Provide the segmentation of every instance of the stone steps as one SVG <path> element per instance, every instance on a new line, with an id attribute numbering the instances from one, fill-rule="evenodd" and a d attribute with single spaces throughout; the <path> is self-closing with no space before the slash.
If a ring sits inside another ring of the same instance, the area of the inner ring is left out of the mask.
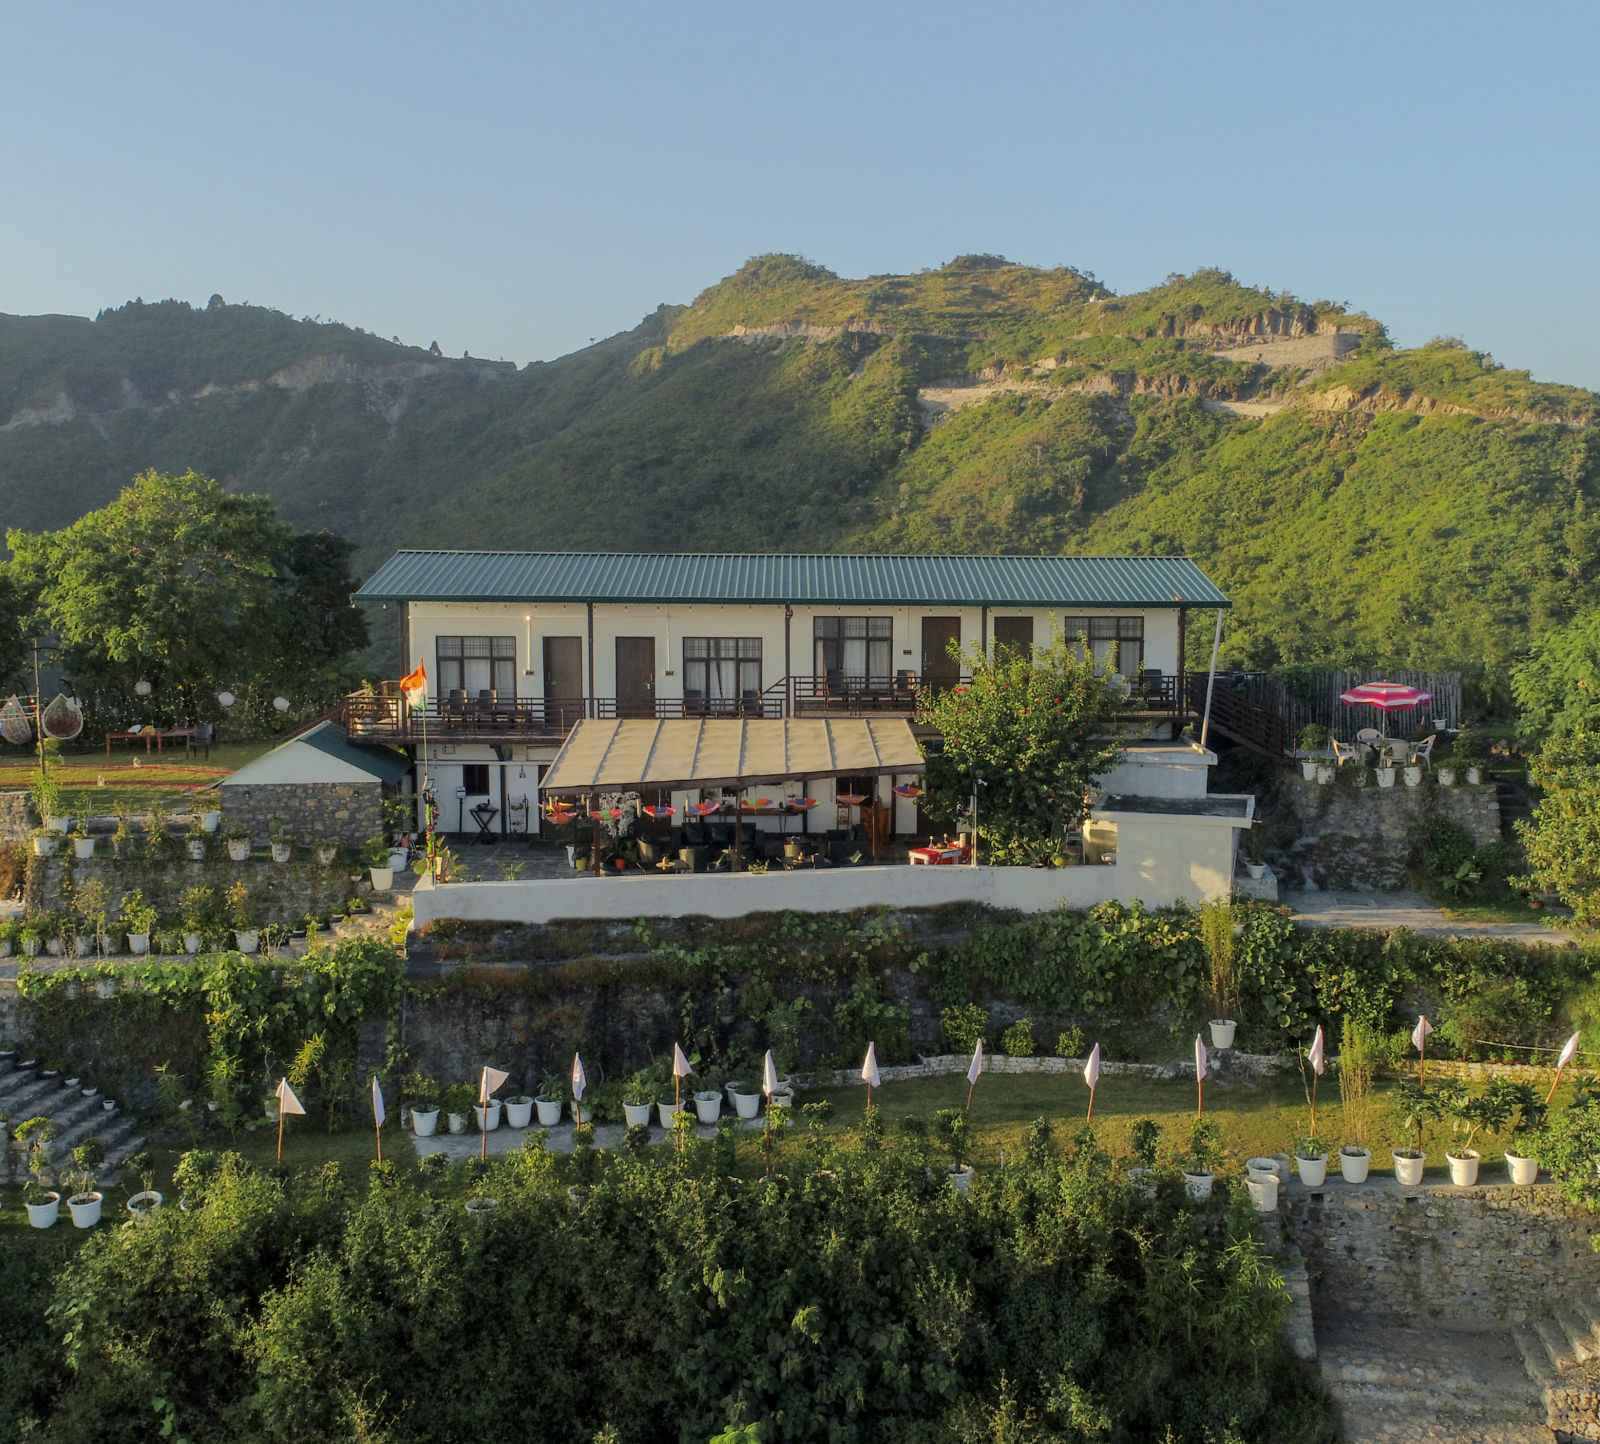
<path id="1" fill-rule="evenodd" d="M 1513 1328 L 1512 1338 L 1527 1375 L 1542 1397 L 1548 1426 L 1562 1439 L 1600 1440 L 1600 1303 L 1580 1295 L 1554 1307 L 1550 1314 Z"/>
<path id="2" fill-rule="evenodd" d="M 33 1070 L 23 1070 L 8 1062 L 0 1066 L 0 1109 L 7 1113 L 6 1136 L 20 1123 L 34 1116 L 50 1117 L 57 1125 L 57 1135 L 45 1146 L 56 1170 L 70 1170 L 72 1149 L 89 1138 L 99 1139 L 105 1150 L 105 1159 L 96 1176 L 103 1187 L 118 1183 L 121 1163 L 146 1142 L 133 1119 L 118 1111 L 106 1112 L 101 1095 L 85 1098 L 79 1089 L 66 1090 L 59 1079 L 43 1079 Z M 27 1175 L 24 1151 L 12 1142 L 0 1152 L 0 1177 L 10 1174 L 19 1181 Z"/>

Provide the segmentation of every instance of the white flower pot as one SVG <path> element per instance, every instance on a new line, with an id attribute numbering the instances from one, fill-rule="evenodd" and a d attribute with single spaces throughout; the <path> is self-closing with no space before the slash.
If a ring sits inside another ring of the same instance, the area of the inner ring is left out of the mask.
<path id="1" fill-rule="evenodd" d="M 1371 1154 L 1370 1150 L 1346 1145 L 1340 1149 L 1339 1157 L 1342 1177 L 1345 1182 L 1352 1185 L 1359 1185 L 1366 1181 L 1370 1168 Z"/>
<path id="2" fill-rule="evenodd" d="M 138 934 L 127 934 L 130 952 L 135 955 L 143 955 L 148 953 L 149 947 L 149 934 L 145 933 Z"/>
<path id="3" fill-rule="evenodd" d="M 215 833 L 220 823 L 221 811 L 203 811 L 200 815 L 201 824 L 206 832 Z"/>
<path id="4" fill-rule="evenodd" d="M 369 869 L 372 886 L 375 891 L 383 892 L 392 889 L 393 883 L 393 869 L 389 867 L 373 867 Z"/>
<path id="5" fill-rule="evenodd" d="M 55 835 L 40 835 L 32 839 L 34 853 L 38 856 L 45 857 L 54 856 L 57 847 L 58 839 Z"/>
<path id="6" fill-rule="evenodd" d="M 731 1097 L 738 1119 L 749 1120 L 758 1117 L 762 1098 L 761 1093 L 734 1092 Z"/>
<path id="7" fill-rule="evenodd" d="M 469 1215 L 478 1216 L 485 1216 L 491 1214 L 495 1208 L 497 1201 L 493 1198 L 477 1198 L 466 1201 L 464 1205 L 465 1210 Z"/>
<path id="8" fill-rule="evenodd" d="M 102 1102 L 103 1111 L 108 1114 L 112 1114 L 116 1111 L 117 1105 L 114 1100 L 105 1099 Z"/>
<path id="9" fill-rule="evenodd" d="M 1423 777 L 1423 769 L 1419 766 L 1406 766 L 1403 770 L 1403 779 L 1406 787 L 1413 788 L 1421 784 Z"/>
<path id="10" fill-rule="evenodd" d="M 652 1104 L 646 1104 L 640 1105 L 623 1103 L 626 1127 L 644 1126 L 648 1127 L 651 1121 L 652 1113 Z"/>
<path id="11" fill-rule="evenodd" d="M 1247 1160 L 1246 1165 L 1248 1175 L 1270 1176 L 1275 1180 L 1281 1182 L 1277 1169 L 1276 1161 L 1269 1157 L 1255 1157 Z"/>
<path id="12" fill-rule="evenodd" d="M 243 954 L 253 954 L 257 952 L 259 944 L 259 929 L 241 929 L 234 932 L 238 951 Z"/>
<path id="13" fill-rule="evenodd" d="M 483 1132 L 498 1130 L 501 1120 L 501 1103 L 497 1100 L 491 1100 L 486 1107 L 482 1105 L 475 1105 L 473 1110 L 479 1130 Z"/>
<path id="14" fill-rule="evenodd" d="M 1454 786 L 1456 779 L 1456 770 L 1452 767 L 1441 766 L 1436 774 L 1441 785 L 1446 786 Z"/>
<path id="15" fill-rule="evenodd" d="M 1393 767 L 1377 768 L 1377 779 L 1379 788 L 1391 788 L 1395 787 L 1396 773 Z"/>
<path id="16" fill-rule="evenodd" d="M 1237 1024 L 1235 1020 L 1227 1019 L 1211 1019 L 1209 1025 L 1213 1048 L 1221 1052 L 1232 1047 L 1235 1039 Z"/>
<path id="17" fill-rule="evenodd" d="M 550 1099 L 542 1097 L 536 1097 L 535 1102 L 539 1124 L 544 1127 L 553 1127 L 561 1122 L 562 1103 L 560 1099 Z"/>
<path id="18" fill-rule="evenodd" d="M 292 844 L 286 843 L 272 842 L 271 847 L 271 853 L 272 861 L 279 864 L 288 863 L 292 856 Z"/>
<path id="19" fill-rule="evenodd" d="M 68 832 L 71 825 L 71 816 L 52 816 L 45 819 L 44 825 L 64 836 Z"/>
<path id="20" fill-rule="evenodd" d="M 1263 878 L 1266 870 L 1265 862 L 1246 861 L 1246 867 L 1247 873 L 1252 880 L 1259 880 Z"/>
<path id="21" fill-rule="evenodd" d="M 91 837 L 77 837 L 73 844 L 76 858 L 80 860 L 88 860 L 93 858 L 95 850 L 95 840 Z"/>
<path id="22" fill-rule="evenodd" d="M 88 957 L 94 949 L 94 937 L 77 936 L 73 940 L 73 952 L 76 957 Z"/>
<path id="23" fill-rule="evenodd" d="M 1534 1158 L 1516 1154 L 1508 1150 L 1505 1155 L 1505 1159 L 1510 1180 L 1515 1185 L 1531 1185 L 1536 1182 L 1539 1169 L 1538 1163 Z"/>
<path id="24" fill-rule="evenodd" d="M 436 1107 L 427 1109 L 412 1107 L 411 1114 L 414 1135 L 418 1137 L 429 1137 L 435 1133 L 439 1112 Z"/>
<path id="25" fill-rule="evenodd" d="M 448 1129 L 451 1134 L 465 1134 L 467 1115 L 462 1113 L 448 1113 Z"/>
<path id="26" fill-rule="evenodd" d="M 183 939 L 185 952 L 192 955 L 200 952 L 201 938 L 198 933 L 185 933 Z"/>
<path id="27" fill-rule="evenodd" d="M 113 997 L 116 991 L 114 979 L 103 978 L 96 981 L 96 992 L 98 997 L 103 1000 L 107 1000 Z"/>
<path id="28" fill-rule="evenodd" d="M 1127 1174 L 1129 1186 L 1147 1198 L 1154 1197 L 1156 1170 L 1151 1168 L 1135 1167 L 1129 1169 Z"/>
<path id="29" fill-rule="evenodd" d="M 43 1204 L 26 1204 L 30 1227 L 44 1229 L 53 1226 L 57 1220 L 59 1210 L 60 1198 L 59 1194 L 53 1192 L 48 1194 Z"/>
<path id="30" fill-rule="evenodd" d="M 700 1123 L 708 1125 L 716 1123 L 720 1116 L 723 1099 L 721 1093 L 712 1091 L 698 1091 L 693 1095 L 697 1116 Z"/>
<path id="31" fill-rule="evenodd" d="M 1469 785 L 1480 785 L 1482 781 L 1482 771 L 1480 767 L 1476 766 L 1469 766 L 1466 770 L 1466 780 Z"/>
<path id="32" fill-rule="evenodd" d="M 162 1206 L 163 1196 L 159 1191 L 149 1190 L 134 1194 L 127 1201 L 125 1206 L 129 1214 L 136 1220 L 144 1220 Z"/>
<path id="33" fill-rule="evenodd" d="M 389 860 L 389 866 L 392 872 L 403 871 L 407 865 L 408 859 L 406 852 L 397 850 L 390 853 Z"/>
<path id="34" fill-rule="evenodd" d="M 970 1188 L 974 1171 L 970 1165 L 964 1165 L 959 1167 L 950 1167 L 949 1172 L 951 1181 L 957 1192 L 966 1193 Z"/>
<path id="35" fill-rule="evenodd" d="M 1215 1177 L 1210 1173 L 1193 1173 L 1186 1170 L 1183 1173 L 1186 1188 L 1190 1196 L 1198 1201 L 1210 1198 Z"/>
<path id="36" fill-rule="evenodd" d="M 1267 1174 L 1252 1174 L 1247 1177 L 1246 1184 L 1254 1209 L 1260 1213 L 1271 1213 L 1277 1210 L 1279 1184 L 1275 1173 Z"/>
<path id="37" fill-rule="evenodd" d="M 1324 1185 L 1327 1169 L 1327 1155 L 1316 1158 L 1302 1158 L 1296 1154 L 1295 1158 L 1302 1184 L 1308 1188 L 1318 1188 Z"/>
<path id="38" fill-rule="evenodd" d="M 84 1098 L 92 1098 L 98 1095 L 98 1088 L 93 1086 L 80 1088 L 80 1096 Z"/>
<path id="39" fill-rule="evenodd" d="M 1447 1159 L 1450 1169 L 1451 1181 L 1454 1186 L 1469 1187 L 1475 1185 L 1477 1180 L 1480 1156 L 1476 1151 L 1469 1151 L 1460 1156 L 1447 1153 Z"/>
<path id="40" fill-rule="evenodd" d="M 1332 784 L 1336 770 L 1331 766 L 1320 764 L 1315 768 L 1315 778 L 1318 785 L 1326 786 Z"/>
<path id="41" fill-rule="evenodd" d="M 192 860 L 199 862 L 204 862 L 206 854 L 206 846 L 203 841 L 191 840 L 186 843 L 188 852 Z"/>
<path id="42" fill-rule="evenodd" d="M 1425 1162 L 1425 1156 L 1407 1157 L 1396 1152 L 1392 1154 L 1396 1179 L 1402 1186 L 1411 1187 L 1421 1183 Z"/>
<path id="43" fill-rule="evenodd" d="M 227 844 L 228 855 L 233 862 L 244 862 L 249 859 L 251 851 L 251 843 L 249 839 L 228 839 Z"/>
<path id="44" fill-rule="evenodd" d="M 531 1098 L 521 1100 L 515 1099 L 508 1100 L 505 1105 L 505 1121 L 510 1128 L 521 1129 L 528 1127 L 532 1118 L 534 1104 Z"/>
<path id="45" fill-rule="evenodd" d="M 91 1228 L 100 1221 L 102 1211 L 103 1195 L 97 1191 L 83 1194 L 75 1195 L 68 1199 L 68 1205 L 74 1226 L 80 1229 Z"/>
<path id="46" fill-rule="evenodd" d="M 659 1100 L 656 1106 L 661 1127 L 670 1132 L 674 1127 L 677 1114 L 680 1110 L 680 1105 Z"/>
<path id="47" fill-rule="evenodd" d="M 1318 764 L 1313 760 L 1302 760 L 1302 774 L 1305 781 L 1314 781 L 1318 771 Z"/>

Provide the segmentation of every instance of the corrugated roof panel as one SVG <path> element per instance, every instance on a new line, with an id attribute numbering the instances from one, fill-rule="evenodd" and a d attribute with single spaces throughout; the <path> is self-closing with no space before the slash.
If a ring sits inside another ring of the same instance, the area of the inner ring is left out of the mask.
<path id="1" fill-rule="evenodd" d="M 1178 557 L 1123 557 L 534 553 L 401 551 L 388 560 L 356 594 L 361 600 L 394 601 L 624 602 L 743 602 L 816 604 L 1058 606 L 1152 606 L 1227 607 L 1230 603 L 1190 559 Z"/>

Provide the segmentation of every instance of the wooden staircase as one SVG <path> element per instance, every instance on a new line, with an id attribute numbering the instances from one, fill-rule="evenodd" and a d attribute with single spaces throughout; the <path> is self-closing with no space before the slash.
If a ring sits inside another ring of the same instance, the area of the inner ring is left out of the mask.
<path id="1" fill-rule="evenodd" d="M 1210 730 L 1275 762 L 1284 763 L 1293 753 L 1297 742 L 1291 722 L 1271 709 L 1261 706 L 1235 690 L 1228 674 L 1218 674 L 1211 698 Z M 1196 737 L 1200 718 L 1205 715 L 1208 674 L 1188 676 L 1188 706 L 1196 720 Z"/>

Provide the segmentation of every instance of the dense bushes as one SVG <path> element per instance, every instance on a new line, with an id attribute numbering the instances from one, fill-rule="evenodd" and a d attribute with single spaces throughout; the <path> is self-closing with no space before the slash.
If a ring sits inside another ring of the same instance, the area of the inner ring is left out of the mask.
<path id="1" fill-rule="evenodd" d="M 86 1442 L 171 1433 L 194 1441 L 362 1438 L 410 1442 L 529 1438 L 587 1444 L 608 1426 L 620 1442 L 672 1439 L 699 1444 L 732 1424 L 755 1424 L 759 1440 L 957 1441 L 1021 1437 L 997 1425 L 1031 1416 L 1041 1437 L 1301 1439 L 1328 1438 L 1319 1390 L 1284 1348 L 1284 1288 L 1253 1242 L 1249 1211 L 1184 1203 L 1176 1184 L 1148 1200 L 1117 1180 L 1110 1160 L 1087 1145 L 1052 1160 L 1045 1149 L 956 1193 L 918 1135 L 891 1142 L 818 1134 L 788 1147 L 770 1177 L 732 1178 L 720 1144 L 690 1142 L 681 1156 L 594 1158 L 591 1183 L 573 1196 L 538 1143 L 490 1167 L 480 1188 L 499 1202 L 489 1218 L 468 1218 L 443 1187 L 385 1180 L 349 1190 L 330 1173 L 288 1181 L 227 1166 L 208 1184 L 203 1207 L 96 1236 L 62 1276 L 52 1314 L 72 1371 L 54 1417 L 60 1436 Z"/>

